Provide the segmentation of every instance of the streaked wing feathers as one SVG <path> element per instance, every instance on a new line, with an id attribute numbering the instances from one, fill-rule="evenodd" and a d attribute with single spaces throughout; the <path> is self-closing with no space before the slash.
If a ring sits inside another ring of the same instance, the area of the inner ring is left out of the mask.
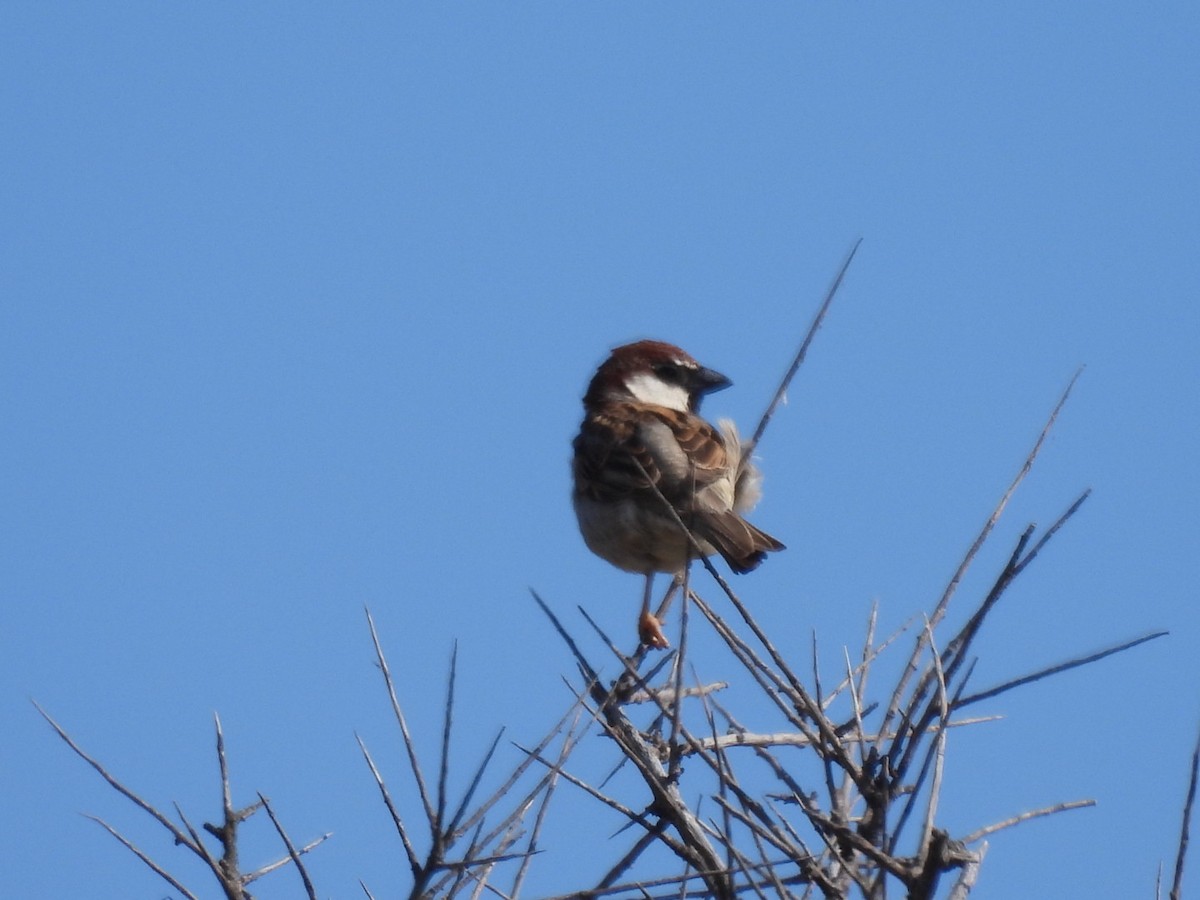
<path id="1" fill-rule="evenodd" d="M 636 403 L 611 404 L 587 417 L 574 443 L 576 482 L 594 500 L 613 500 L 634 494 L 651 494 L 646 478 L 677 508 L 695 490 L 726 475 L 727 455 L 720 433 L 700 417 L 668 408 Z"/>

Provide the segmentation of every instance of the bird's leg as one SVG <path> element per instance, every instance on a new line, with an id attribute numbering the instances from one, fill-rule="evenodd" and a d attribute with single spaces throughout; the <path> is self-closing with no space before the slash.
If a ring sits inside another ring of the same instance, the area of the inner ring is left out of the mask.
<path id="1" fill-rule="evenodd" d="M 648 647 L 659 649 L 666 649 L 671 645 L 662 630 L 660 622 L 650 611 L 650 604 L 652 592 L 653 573 L 647 573 L 642 605 L 638 623 L 638 631 L 641 642 Z"/>

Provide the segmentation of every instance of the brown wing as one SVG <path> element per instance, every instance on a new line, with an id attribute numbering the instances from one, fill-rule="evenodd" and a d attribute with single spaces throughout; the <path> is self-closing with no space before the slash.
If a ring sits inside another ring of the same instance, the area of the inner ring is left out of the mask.
<path id="1" fill-rule="evenodd" d="M 731 462 L 721 433 L 696 415 L 639 403 L 609 404 L 587 416 L 574 443 L 575 492 L 605 503 L 641 496 L 649 504 L 657 502 L 649 485 L 653 484 L 681 515 L 698 538 L 710 544 L 738 574 L 758 567 L 767 553 L 785 549 L 782 543 L 744 520 L 730 508 L 717 508 L 704 501 L 706 485 L 719 492 L 716 482 L 727 475 Z"/>
<path id="2" fill-rule="evenodd" d="M 638 494 L 653 495 L 648 484 L 653 484 L 678 509 L 683 509 L 694 490 L 722 477 L 728 463 L 723 441 L 718 431 L 698 416 L 661 407 L 635 403 L 608 404 L 588 416 L 574 442 L 576 489 L 598 500 L 615 500 Z"/>

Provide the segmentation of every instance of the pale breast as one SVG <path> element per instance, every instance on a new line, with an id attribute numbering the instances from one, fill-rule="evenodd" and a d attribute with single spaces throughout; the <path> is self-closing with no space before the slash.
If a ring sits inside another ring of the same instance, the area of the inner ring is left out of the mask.
<path id="1" fill-rule="evenodd" d="M 676 523 L 665 515 L 650 511 L 640 502 L 630 499 L 615 501 L 598 501 L 576 492 L 573 502 L 581 533 L 590 550 L 611 564 L 623 570 L 643 574 L 658 572 L 675 573 L 682 571 L 688 558 L 688 542 Z M 714 552 L 710 546 L 702 545 L 706 556 Z"/>

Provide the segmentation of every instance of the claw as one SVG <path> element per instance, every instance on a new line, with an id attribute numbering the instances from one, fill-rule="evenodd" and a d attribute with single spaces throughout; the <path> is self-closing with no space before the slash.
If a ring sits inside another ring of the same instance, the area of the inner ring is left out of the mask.
<path id="1" fill-rule="evenodd" d="M 638 631 L 641 642 L 646 646 L 656 649 L 666 649 L 670 647 L 670 642 L 662 631 L 661 624 L 657 618 L 647 611 L 641 614 L 638 621 Z"/>

